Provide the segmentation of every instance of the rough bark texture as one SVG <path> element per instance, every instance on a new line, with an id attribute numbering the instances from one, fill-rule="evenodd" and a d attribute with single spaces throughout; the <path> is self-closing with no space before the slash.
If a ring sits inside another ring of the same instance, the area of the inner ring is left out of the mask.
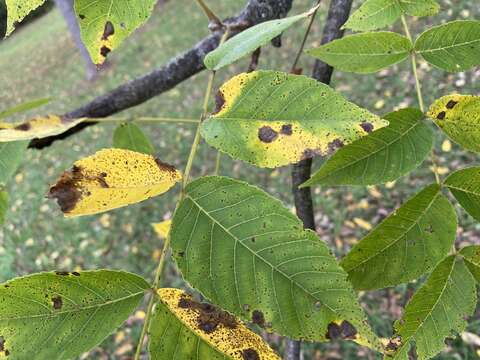
<path id="1" fill-rule="evenodd" d="M 221 31 L 217 31 L 199 42 L 191 49 L 171 60 L 164 66 L 148 74 L 133 80 L 97 98 L 85 105 L 64 115 L 67 118 L 77 118 L 81 117 L 98 118 L 106 117 L 140 104 L 171 89 L 196 74 L 205 69 L 203 62 L 204 57 L 218 46 L 222 33 Z M 241 25 L 243 29 L 268 20 L 285 17 L 292 5 L 293 0 L 249 0 L 246 6 L 238 16 L 226 19 L 224 23 Z M 96 123 L 82 123 L 60 135 L 32 141 L 29 147 L 42 148 L 50 145 L 53 141 L 66 138 Z M 237 30 L 232 32 L 233 36 L 241 31 Z"/>
<path id="2" fill-rule="evenodd" d="M 299 189 L 298 186 L 308 180 L 311 175 L 312 159 L 306 159 L 294 165 L 292 169 L 292 188 L 297 215 L 303 222 L 305 228 L 315 230 L 315 225 L 313 204 L 311 192 L 310 188 Z M 352 0 L 332 0 L 330 6 L 323 32 L 321 43 L 324 44 L 342 37 L 344 32 L 341 27 L 347 20 L 351 10 Z M 333 71 L 332 67 L 320 61 L 316 61 L 313 72 L 312 77 L 321 82 L 329 85 Z M 287 340 L 285 360 L 296 360 L 300 359 L 301 347 L 298 341 Z"/>

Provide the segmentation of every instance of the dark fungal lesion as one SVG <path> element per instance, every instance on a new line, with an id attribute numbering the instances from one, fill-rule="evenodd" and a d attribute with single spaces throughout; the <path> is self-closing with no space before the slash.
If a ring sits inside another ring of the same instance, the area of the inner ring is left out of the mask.
<path id="1" fill-rule="evenodd" d="M 178 305 L 181 308 L 194 310 L 198 314 L 196 319 L 199 329 L 208 334 L 212 333 L 221 325 L 225 326 L 226 328 L 235 329 L 238 325 L 237 321 L 234 316 L 225 311 L 220 309 L 213 305 L 206 303 L 200 303 L 184 295 L 180 299 Z"/>
<path id="2" fill-rule="evenodd" d="M 374 130 L 374 126 L 370 122 L 365 121 L 364 123 L 363 121 L 360 125 L 365 132 L 370 133 Z"/>
<path id="3" fill-rule="evenodd" d="M 52 297 L 52 301 L 53 307 L 55 310 L 59 310 L 61 309 L 63 305 L 63 301 L 61 297 L 62 296 L 54 296 L 56 297 Z"/>
<path id="4" fill-rule="evenodd" d="M 73 210 L 78 202 L 80 201 L 83 196 L 82 192 L 79 188 L 79 182 L 85 177 L 82 173 L 82 169 L 77 166 L 73 166 L 71 171 L 65 171 L 55 185 L 51 187 L 47 196 L 48 198 L 52 199 L 56 199 L 58 204 L 61 208 L 62 212 L 67 213 Z"/>
<path id="5" fill-rule="evenodd" d="M 223 92 L 220 90 L 218 90 L 215 96 L 215 100 L 216 106 L 214 112 L 211 114 L 214 115 L 218 113 L 223 109 L 225 102 L 225 98 Z"/>
<path id="6" fill-rule="evenodd" d="M 254 310 L 252 313 L 252 323 L 253 323 L 261 327 L 261 328 L 265 328 L 265 318 L 263 312 L 262 312 L 259 310 Z"/>
<path id="7" fill-rule="evenodd" d="M 437 116 L 438 121 L 439 120 L 441 120 L 445 119 L 446 115 L 446 112 L 445 111 L 441 111 Z"/>
<path id="8" fill-rule="evenodd" d="M 339 324 L 335 322 L 332 322 L 328 325 L 327 330 L 325 337 L 330 340 L 347 339 L 355 339 L 357 334 L 356 328 L 348 321 L 344 320 Z"/>
<path id="9" fill-rule="evenodd" d="M 155 162 L 161 171 L 164 171 L 174 173 L 176 172 L 176 168 L 173 166 L 167 163 L 162 162 L 162 161 L 157 158 L 155 158 Z"/>
<path id="10" fill-rule="evenodd" d="M 105 24 L 104 31 L 102 36 L 102 40 L 108 40 L 108 38 L 114 34 L 115 30 L 113 25 L 111 21 L 107 21 Z"/>
<path id="11" fill-rule="evenodd" d="M 245 360 L 260 360 L 260 357 L 258 353 L 255 349 L 251 348 L 247 348 L 242 351 L 242 358 Z"/>
<path id="12" fill-rule="evenodd" d="M 453 109 L 458 103 L 457 101 L 451 100 L 447 103 L 446 108 L 449 109 Z"/>
<path id="13" fill-rule="evenodd" d="M 278 132 L 273 129 L 269 126 L 264 126 L 258 129 L 258 136 L 259 140 L 265 143 L 270 143 L 274 141 L 278 136 Z"/>
<path id="14" fill-rule="evenodd" d="M 29 131 L 32 127 L 32 125 L 28 122 L 23 123 L 18 125 L 14 128 L 15 130 L 24 131 Z"/>

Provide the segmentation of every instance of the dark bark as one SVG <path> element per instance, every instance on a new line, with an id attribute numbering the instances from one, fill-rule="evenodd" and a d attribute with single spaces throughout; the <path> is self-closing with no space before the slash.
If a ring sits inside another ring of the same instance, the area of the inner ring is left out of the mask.
<path id="1" fill-rule="evenodd" d="M 310 188 L 299 189 L 298 186 L 308 180 L 311 174 L 312 159 L 306 159 L 292 166 L 292 188 L 297 215 L 303 222 L 305 228 L 315 230 L 314 210 L 311 192 Z M 342 37 L 344 32 L 341 27 L 347 20 L 349 16 L 352 4 L 352 0 L 331 0 L 330 6 L 323 32 L 321 43 L 324 44 Z M 329 85 L 333 71 L 332 67 L 320 61 L 316 61 L 313 72 L 312 77 L 321 82 Z M 301 343 L 297 341 L 288 340 L 286 346 L 286 360 L 296 360 L 300 359 L 300 347 Z"/>
<path id="2" fill-rule="evenodd" d="M 82 117 L 99 118 L 110 116 L 124 110 L 138 105 L 173 88 L 194 75 L 205 69 L 203 62 L 204 57 L 218 46 L 222 33 L 221 31 L 217 31 L 199 42 L 191 49 L 171 60 L 164 66 L 148 74 L 133 80 L 97 98 L 85 105 L 64 115 L 67 118 L 78 118 Z M 245 8 L 238 16 L 227 19 L 223 23 L 238 25 L 236 30 L 232 31 L 233 36 L 239 33 L 243 29 L 268 20 L 285 17 L 292 5 L 293 0 L 249 0 Z M 82 123 L 66 132 L 60 135 L 34 140 L 30 143 L 30 147 L 37 148 L 47 147 L 57 140 L 66 138 L 96 123 Z"/>

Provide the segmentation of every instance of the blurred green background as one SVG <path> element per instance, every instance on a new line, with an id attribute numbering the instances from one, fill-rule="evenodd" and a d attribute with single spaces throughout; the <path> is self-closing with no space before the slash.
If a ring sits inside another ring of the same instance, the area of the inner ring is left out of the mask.
<path id="1" fill-rule="evenodd" d="M 116 124 L 109 123 L 92 127 L 77 135 L 41 151 L 29 149 L 24 163 L 8 187 L 11 199 L 7 221 L 0 233 L 0 281 L 39 271 L 54 270 L 113 268 L 131 271 L 151 279 L 162 243 L 149 224 L 170 218 L 177 195 L 175 191 L 139 204 L 100 215 L 65 220 L 54 202 L 44 197 L 51 183 L 76 160 L 111 145 L 111 136 Z M 0 41 L 0 111 L 22 102 L 48 96 L 54 99 L 45 107 L 8 119 L 14 121 L 40 114 L 66 112 L 123 83 L 159 67 L 171 58 L 192 46 L 208 33 L 206 20 L 193 0 L 171 0 L 158 7 L 149 21 L 110 55 L 108 64 L 95 81 L 86 81 L 82 61 L 60 14 L 55 8 L 19 27 L 10 38 Z M 315 188 L 316 220 L 320 237 L 325 240 L 339 257 L 394 209 L 433 179 L 430 169 L 431 164 L 427 160 L 420 169 L 394 183 L 368 188 Z M 378 114 L 384 114 L 395 109 L 416 105 L 414 83 L 408 61 L 373 75 L 358 75 L 335 72 L 332 86 L 352 101 Z M 208 75 L 203 72 L 169 92 L 118 115 L 134 119 L 140 116 L 161 116 L 198 118 Z M 415 289 L 415 284 L 361 294 L 363 304 L 377 333 L 385 338 L 392 334 L 392 321 L 401 317 L 402 309 Z M 163 161 L 184 169 L 193 135 L 194 125 L 163 124 L 140 124 L 155 145 L 157 156 Z M 260 169 L 224 156 L 221 165 L 222 174 L 245 180 L 259 186 L 282 200 L 293 210 L 289 167 L 272 171 Z M 480 68 L 464 73 L 448 74 L 421 62 L 420 73 L 427 105 L 438 97 L 454 92 L 479 95 Z M 95 359 L 130 359 L 144 313 L 141 309 L 130 318 L 122 329 L 99 347 L 83 357 Z M 439 0 L 442 10 L 438 16 L 425 19 L 409 18 L 413 33 L 418 34 L 431 25 L 457 19 L 480 19 L 480 7 L 477 0 Z M 306 26 L 300 24 L 283 35 L 282 47 L 278 49 L 269 45 L 262 50 L 259 68 L 288 71 Z M 480 359 L 480 310 L 470 322 L 467 333 L 455 340 L 447 341 L 447 348 L 437 359 Z M 304 346 L 304 359 L 374 359 L 375 355 L 352 344 L 334 343 L 330 344 L 309 344 Z M 475 155 L 463 152 L 438 132 L 436 150 L 442 175 L 476 163 Z M 460 222 L 457 239 L 458 245 L 480 244 L 480 226 L 457 206 Z M 214 173 L 216 152 L 206 144 L 202 144 L 194 166 L 194 176 Z M 246 1 L 230 0 L 209 0 L 216 14 L 227 17 L 237 13 Z M 328 4 L 325 0 L 306 47 L 318 46 Z M 235 74 L 247 70 L 249 60 L 244 60 L 220 72 L 216 86 Z M 174 265 L 169 264 L 163 286 L 185 286 Z M 313 4 L 313 0 L 296 0 L 292 14 L 305 11 Z M 304 55 L 300 63 L 306 75 L 312 72 L 313 60 Z M 273 347 L 281 352 L 283 346 L 280 337 L 266 335 Z M 400 23 L 393 28 L 401 33 Z M 357 8 L 362 1 L 354 1 Z M 0 17 L 3 5 L 0 1 Z"/>

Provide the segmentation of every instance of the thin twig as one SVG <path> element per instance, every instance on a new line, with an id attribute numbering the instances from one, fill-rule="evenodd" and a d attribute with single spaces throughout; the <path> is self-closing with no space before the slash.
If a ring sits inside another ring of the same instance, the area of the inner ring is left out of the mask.
<path id="1" fill-rule="evenodd" d="M 83 121 L 86 122 L 104 123 L 119 122 L 124 122 L 128 121 L 135 122 L 150 122 L 171 123 L 192 123 L 196 124 L 200 122 L 198 119 L 178 118 L 156 117 L 139 117 L 135 118 L 121 117 L 110 117 L 106 118 L 88 118 Z"/>

